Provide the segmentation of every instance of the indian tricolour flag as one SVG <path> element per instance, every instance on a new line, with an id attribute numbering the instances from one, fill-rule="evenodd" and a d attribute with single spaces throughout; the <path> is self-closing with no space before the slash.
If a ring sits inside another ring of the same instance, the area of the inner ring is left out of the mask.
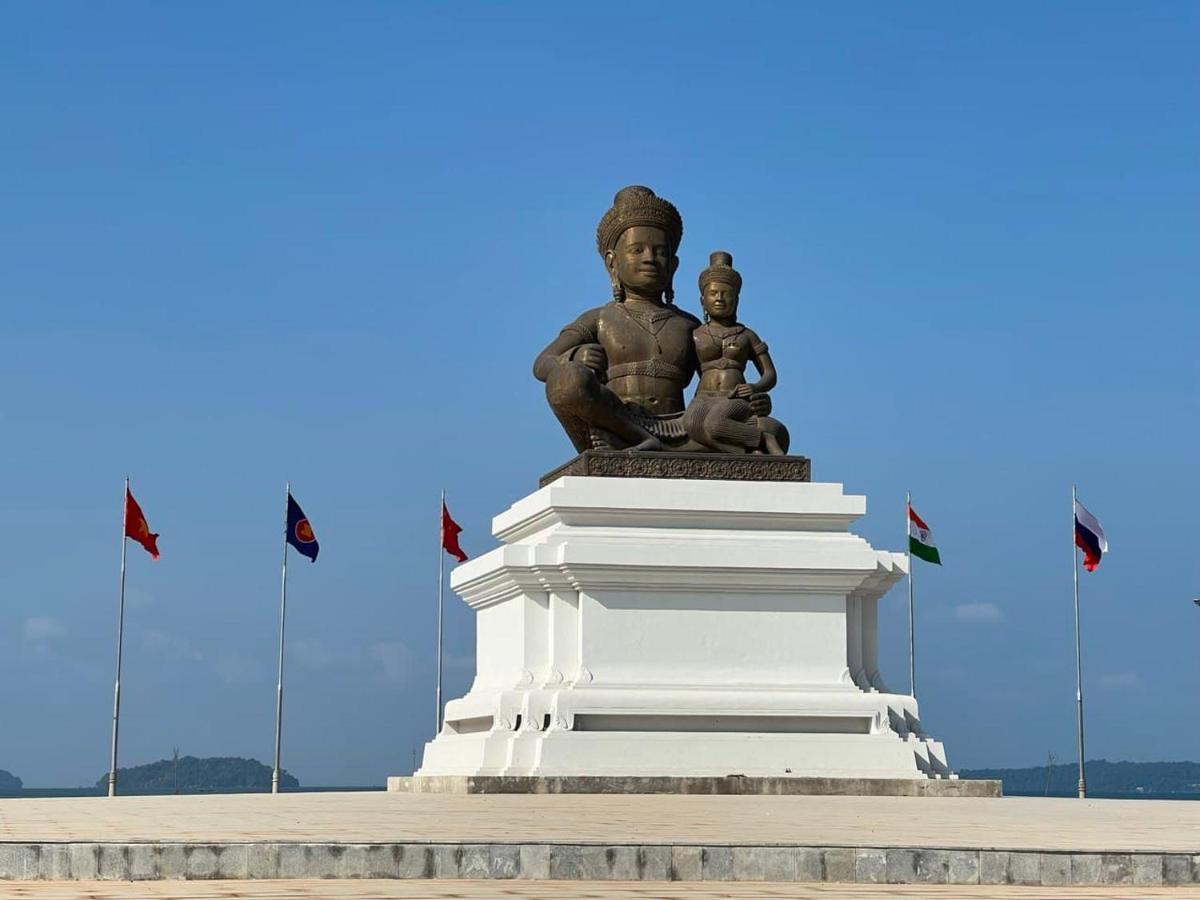
<path id="1" fill-rule="evenodd" d="M 908 509 L 909 550 L 911 554 L 925 561 L 935 564 L 941 565 L 940 555 L 931 531 L 927 525 L 909 503 Z"/>

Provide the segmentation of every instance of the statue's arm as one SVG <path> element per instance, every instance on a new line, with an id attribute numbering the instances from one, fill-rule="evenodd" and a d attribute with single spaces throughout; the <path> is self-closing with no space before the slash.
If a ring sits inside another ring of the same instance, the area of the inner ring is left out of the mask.
<path id="1" fill-rule="evenodd" d="M 698 349 L 698 339 L 696 330 L 701 324 L 700 320 L 683 310 L 678 310 L 689 322 L 689 334 L 687 342 L 687 355 L 685 366 L 688 372 L 688 376 L 682 387 L 686 388 L 701 370 L 701 364 Z"/>
<path id="2" fill-rule="evenodd" d="M 545 382 L 549 376 L 550 372 L 564 361 L 569 360 L 571 351 L 579 347 L 583 342 L 576 333 L 564 330 L 556 339 L 549 344 L 535 360 L 533 368 L 534 377 L 540 381 Z"/>
<path id="3" fill-rule="evenodd" d="M 533 376 L 544 383 L 554 368 L 565 362 L 573 360 L 576 352 L 585 345 L 598 343 L 598 310 L 591 310 L 581 316 L 574 322 L 564 328 L 560 333 L 537 357 L 533 366 Z"/>
<path id="4" fill-rule="evenodd" d="M 751 393 L 766 393 L 775 387 L 777 383 L 777 373 L 767 347 L 755 333 L 751 331 L 748 336 L 751 340 L 752 354 L 751 359 L 760 376 L 759 380 L 751 386 Z"/>

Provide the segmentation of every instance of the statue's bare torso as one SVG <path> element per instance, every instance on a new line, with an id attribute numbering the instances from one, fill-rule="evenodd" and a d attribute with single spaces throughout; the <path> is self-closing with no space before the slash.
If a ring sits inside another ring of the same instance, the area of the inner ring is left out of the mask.
<path id="1" fill-rule="evenodd" d="M 564 329 L 559 339 L 547 351 L 555 350 L 560 341 L 576 346 L 590 343 L 599 344 L 607 357 L 606 384 L 622 401 L 636 405 L 651 415 L 667 415 L 681 412 L 684 407 L 683 392 L 698 369 L 692 333 L 699 323 L 695 317 L 671 305 L 657 305 L 639 301 L 627 301 L 623 303 L 613 302 L 586 312 Z"/>

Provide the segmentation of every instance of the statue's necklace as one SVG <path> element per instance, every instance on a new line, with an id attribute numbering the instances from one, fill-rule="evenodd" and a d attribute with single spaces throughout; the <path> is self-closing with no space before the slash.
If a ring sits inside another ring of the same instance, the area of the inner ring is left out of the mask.
<path id="1" fill-rule="evenodd" d="M 622 303 L 617 306 L 635 325 L 649 335 L 655 343 L 656 352 L 661 355 L 663 351 L 657 336 L 671 319 L 671 315 L 664 310 L 662 314 L 652 314 L 648 316 L 649 324 L 644 321 L 642 315 L 633 312 Z M 653 327 L 657 321 L 657 328 Z"/>
<path id="2" fill-rule="evenodd" d="M 707 326 L 708 333 L 713 342 L 722 346 L 722 349 L 737 349 L 738 339 L 742 333 L 746 330 L 745 326 L 739 323 L 732 326 L 727 329 L 723 327 L 719 336 L 713 329 L 713 324 L 709 323 Z"/>

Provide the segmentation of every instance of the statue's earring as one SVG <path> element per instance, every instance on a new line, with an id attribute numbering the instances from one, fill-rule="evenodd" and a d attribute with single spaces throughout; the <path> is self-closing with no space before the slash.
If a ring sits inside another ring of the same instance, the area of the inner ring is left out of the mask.
<path id="1" fill-rule="evenodd" d="M 710 315 L 706 309 L 703 313 L 703 320 L 705 324 L 710 324 Z"/>
<path id="2" fill-rule="evenodd" d="M 668 304 L 672 303 L 674 298 L 673 280 L 669 281 L 665 291 L 665 300 Z"/>
<path id="3" fill-rule="evenodd" d="M 625 299 L 625 292 L 617 273 L 613 251 L 610 250 L 604 253 L 604 259 L 605 267 L 609 274 L 612 294 L 613 302 L 622 303 Z"/>

